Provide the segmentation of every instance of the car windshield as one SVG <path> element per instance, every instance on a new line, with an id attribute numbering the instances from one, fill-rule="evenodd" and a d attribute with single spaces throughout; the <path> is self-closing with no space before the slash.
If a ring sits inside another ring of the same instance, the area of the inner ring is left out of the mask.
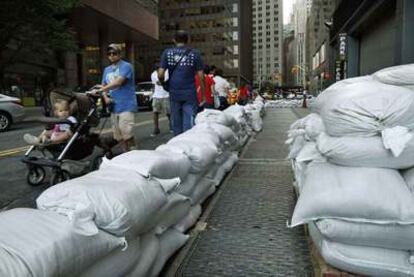
<path id="1" fill-rule="evenodd" d="M 143 83 L 141 84 L 137 84 L 137 91 L 151 91 L 153 88 L 153 84 L 151 83 Z"/>

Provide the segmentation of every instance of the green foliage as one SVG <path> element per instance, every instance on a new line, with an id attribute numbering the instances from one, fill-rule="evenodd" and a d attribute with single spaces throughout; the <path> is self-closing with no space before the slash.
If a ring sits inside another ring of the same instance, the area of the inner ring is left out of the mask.
<path id="1" fill-rule="evenodd" d="M 73 33 L 67 26 L 67 17 L 69 13 L 75 6 L 79 4 L 79 0 L 1 0 L 2 6 L 0 10 L 0 72 L 7 66 L 13 63 L 22 51 L 40 52 L 50 50 L 75 51 L 77 48 Z"/>

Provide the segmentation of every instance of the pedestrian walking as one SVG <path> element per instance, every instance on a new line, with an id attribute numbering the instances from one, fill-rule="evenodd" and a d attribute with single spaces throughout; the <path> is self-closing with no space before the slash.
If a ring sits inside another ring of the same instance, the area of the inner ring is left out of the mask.
<path id="1" fill-rule="evenodd" d="M 159 63 L 155 63 L 154 70 L 151 76 L 151 80 L 154 85 L 154 92 L 152 102 L 153 114 L 154 126 L 154 130 L 151 136 L 155 136 L 160 134 L 159 121 L 159 115 L 164 112 L 168 118 L 169 122 L 169 127 L 171 131 L 170 112 L 170 101 L 169 92 L 165 90 L 159 80 L 158 75 Z M 168 80 L 168 69 L 165 73 L 164 80 Z"/>
<path id="2" fill-rule="evenodd" d="M 203 64 L 199 52 L 187 46 L 189 39 L 188 33 L 180 29 L 175 35 L 174 43 L 175 47 L 167 49 L 162 53 L 160 68 L 158 72 L 158 76 L 160 81 L 165 83 L 165 71 L 169 70 L 169 79 L 166 83 L 170 94 L 170 98 L 172 123 L 174 135 L 177 135 L 191 128 L 194 124 L 194 117 L 198 107 L 196 88 L 194 77 L 197 73 L 200 79 L 201 91 L 202 96 L 200 105 L 203 106 L 205 102 L 205 90 L 204 81 Z"/>
<path id="3" fill-rule="evenodd" d="M 246 105 L 247 103 L 249 94 L 248 89 L 245 83 L 242 80 L 242 83 L 238 91 L 237 96 L 237 103 L 240 105 Z"/>
<path id="4" fill-rule="evenodd" d="M 219 110 L 223 110 L 229 106 L 227 99 L 229 96 L 230 83 L 224 78 L 223 77 L 223 73 L 222 69 L 216 69 L 214 79 L 215 84 L 214 88 L 217 93 L 218 94 L 220 103 Z"/>
<path id="5" fill-rule="evenodd" d="M 108 58 L 111 64 L 105 68 L 102 79 L 102 85 L 95 86 L 102 92 L 105 103 L 110 106 L 111 114 L 111 119 L 114 139 L 119 142 L 124 152 L 131 150 L 136 148 L 133 132 L 133 128 L 135 121 L 135 112 L 137 112 L 137 102 L 135 92 L 135 81 L 133 68 L 131 64 L 121 59 L 121 55 L 122 49 L 120 45 L 116 44 L 110 44 L 107 49 Z"/>

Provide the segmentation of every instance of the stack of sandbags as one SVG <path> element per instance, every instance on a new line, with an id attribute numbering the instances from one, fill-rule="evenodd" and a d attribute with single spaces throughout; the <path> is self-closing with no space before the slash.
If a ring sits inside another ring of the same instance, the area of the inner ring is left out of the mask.
<path id="1" fill-rule="evenodd" d="M 0 231 L 0 276 L 80 276 L 84 277 L 137 276 L 157 276 L 166 262 L 188 240 L 188 235 L 184 234 L 190 227 L 194 225 L 201 214 L 201 205 L 216 189 L 226 174 L 238 160 L 237 152 L 242 145 L 238 136 L 247 119 L 243 109 L 241 118 L 221 112 L 203 113 L 194 128 L 174 138 L 154 151 L 131 151 L 109 160 L 105 158 L 99 170 L 78 178 L 63 182 L 44 191 L 37 199 L 38 210 L 22 209 L 11 210 L 0 214 L 0 223 L 2 227 Z"/>
<path id="2" fill-rule="evenodd" d="M 279 99 L 277 100 L 270 100 L 266 101 L 265 107 L 266 109 L 271 108 L 295 108 L 302 107 L 303 103 L 303 100 L 297 99 L 298 100 L 291 99 L 293 100 Z"/>
<path id="3" fill-rule="evenodd" d="M 372 75 L 374 79 L 378 81 L 383 83 L 392 85 L 405 87 L 414 90 L 414 64 L 407 64 L 403 65 L 386 68 L 378 71 Z"/>
<path id="4" fill-rule="evenodd" d="M 294 130 L 301 129 L 305 137 L 304 141 L 296 145 L 298 149 L 291 164 L 298 165 L 297 158 L 306 151 L 309 162 L 301 171 L 301 186 L 299 198 L 291 222 L 292 226 L 308 223 L 311 235 L 316 245 L 327 262 L 340 269 L 358 274 L 380 276 L 414 276 L 414 259 L 411 255 L 414 248 L 414 201 L 412 190 L 414 171 L 410 168 L 414 167 L 414 143 L 411 131 L 414 126 L 413 110 L 414 100 L 414 93 L 408 89 L 379 82 L 375 76 L 364 76 L 339 82 L 330 87 L 317 98 L 313 110 L 320 114 L 325 129 L 311 139 L 304 128 L 293 128 Z M 301 121 L 297 121 L 294 127 L 301 125 Z"/>
<path id="5" fill-rule="evenodd" d="M 231 106 L 224 110 L 224 113 L 229 116 L 233 118 L 237 122 L 240 127 L 240 128 L 236 133 L 239 138 L 240 144 L 243 145 L 247 142 L 248 138 L 251 134 L 252 127 L 251 124 L 251 120 L 245 110 L 244 106 L 241 106 L 236 104 Z"/>
<path id="6" fill-rule="evenodd" d="M 18 208 L 0 213 L 0 276 L 7 276 L 11 277 L 18 276 L 78 276 L 89 267 L 100 259 L 115 251 L 120 251 L 127 246 L 124 238 L 113 236 L 103 231 L 100 231 L 93 235 L 87 236 L 78 233 L 68 221 L 66 217 L 54 212 L 23 208 Z"/>

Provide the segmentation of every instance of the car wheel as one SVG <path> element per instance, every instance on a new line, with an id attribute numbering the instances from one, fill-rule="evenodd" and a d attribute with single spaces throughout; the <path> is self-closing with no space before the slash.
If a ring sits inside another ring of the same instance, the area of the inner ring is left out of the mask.
<path id="1" fill-rule="evenodd" d="M 2 112 L 0 112 L 0 132 L 6 131 L 10 128 L 12 121 L 10 115 L 6 113 Z"/>

